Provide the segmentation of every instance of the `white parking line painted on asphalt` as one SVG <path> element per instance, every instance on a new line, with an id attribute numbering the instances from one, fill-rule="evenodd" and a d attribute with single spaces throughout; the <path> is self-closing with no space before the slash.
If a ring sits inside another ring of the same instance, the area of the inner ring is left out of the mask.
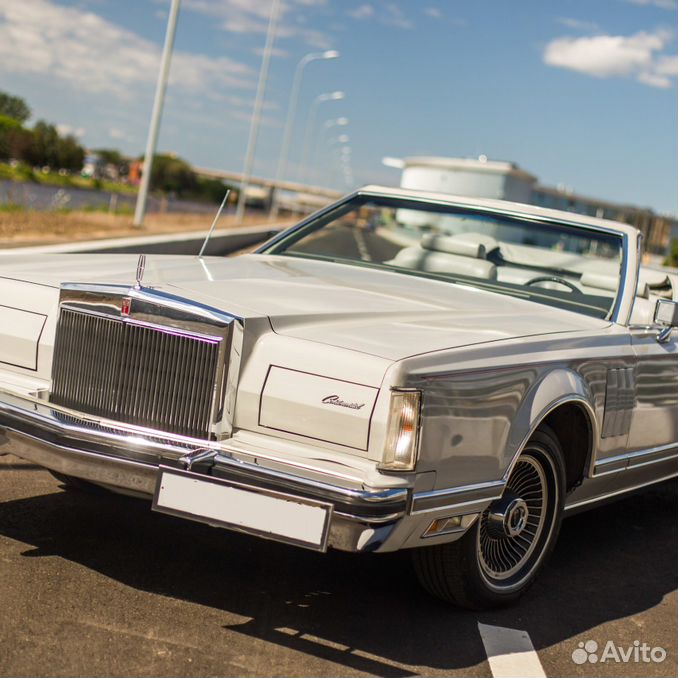
<path id="1" fill-rule="evenodd" d="M 359 230 L 354 228 L 353 231 L 354 239 L 357 245 L 358 250 L 361 257 L 364 261 L 372 261 L 372 258 L 369 252 L 365 239 L 364 234 Z"/>
<path id="2" fill-rule="evenodd" d="M 478 623 L 478 629 L 485 649 L 492 674 L 494 678 L 545 678 L 546 675 L 528 633 L 526 631 Z"/>

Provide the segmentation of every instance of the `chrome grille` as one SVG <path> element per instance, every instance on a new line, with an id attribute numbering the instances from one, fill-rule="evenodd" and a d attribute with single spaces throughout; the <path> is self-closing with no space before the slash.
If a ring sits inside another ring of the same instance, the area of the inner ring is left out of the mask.
<path id="1" fill-rule="evenodd" d="M 186 333 L 182 331 L 81 312 L 62 307 L 57 328 L 53 366 L 51 399 L 53 403 L 86 413 L 126 423 L 193 437 L 208 438 L 209 434 L 222 338 Z"/>

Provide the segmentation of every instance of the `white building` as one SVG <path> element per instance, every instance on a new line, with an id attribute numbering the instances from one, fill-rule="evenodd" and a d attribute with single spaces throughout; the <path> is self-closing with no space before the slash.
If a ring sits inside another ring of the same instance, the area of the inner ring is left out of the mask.
<path id="1" fill-rule="evenodd" d="M 520 168 L 515 163 L 503 161 L 492 161 L 481 155 L 478 159 L 445 157 L 419 156 L 402 159 L 384 158 L 384 164 L 402 170 L 400 185 L 405 188 L 438 192 L 454 195 L 490 198 L 526 203 L 621 221 L 637 227 L 643 232 L 647 251 L 661 257 L 667 252 L 671 238 L 678 238 L 678 219 L 669 215 L 658 215 L 651 209 L 601 200 L 576 194 L 572 190 L 559 187 L 555 188 L 538 184 L 536 177 Z M 406 222 L 415 227 L 413 213 Z"/>
<path id="2" fill-rule="evenodd" d="M 388 162 L 392 166 L 400 166 L 402 170 L 401 186 L 407 188 L 440 192 L 457 195 L 492 198 L 530 203 L 533 189 L 537 178 L 526 172 L 513 163 L 500 161 L 491 161 L 482 156 L 478 159 L 435 157 L 422 156 L 409 158 L 399 161 Z"/>

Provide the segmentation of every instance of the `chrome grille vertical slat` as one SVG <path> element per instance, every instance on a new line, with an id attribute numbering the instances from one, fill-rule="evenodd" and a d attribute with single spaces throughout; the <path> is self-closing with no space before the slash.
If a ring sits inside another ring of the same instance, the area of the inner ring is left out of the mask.
<path id="1" fill-rule="evenodd" d="M 118 318 L 62 308 L 57 329 L 54 354 L 51 402 L 83 412 L 149 428 L 201 438 L 209 438 L 212 410 L 212 398 L 217 377 L 217 367 L 223 339 L 219 337 L 196 336 L 185 332 L 127 321 Z"/>
<path id="2" fill-rule="evenodd" d="M 199 389 L 198 380 L 193 380 L 190 391 L 188 395 L 188 403 L 186 408 L 187 418 L 187 426 L 191 427 L 196 425 L 195 418 L 195 412 L 196 396 Z M 201 342 L 197 342 L 193 347 L 193 353 L 192 360 L 195 365 L 198 366 L 198 371 L 200 374 L 201 367 L 200 360 L 202 353 L 203 345 Z"/>
<path id="3" fill-rule="evenodd" d="M 197 397 L 197 401 L 196 405 L 194 409 L 195 415 L 194 426 L 200 426 L 200 422 L 198 414 L 204 406 L 204 400 L 205 394 L 204 389 L 202 384 L 199 384 L 198 392 Z M 204 352 L 200 350 L 201 358 L 198 363 L 201 365 L 201 369 L 207 369 L 206 365 L 204 361 Z"/>
<path id="4" fill-rule="evenodd" d="M 204 394 L 205 401 L 203 409 L 203 425 L 207 427 L 209 426 L 209 414 L 212 408 L 214 393 L 214 381 L 202 380 L 205 382 L 202 390 Z M 217 362 L 217 352 L 211 352 L 206 356 L 207 358 L 208 369 L 212 371 L 216 372 Z"/>
<path id="5" fill-rule="evenodd" d="M 185 338 L 182 343 L 182 350 L 179 362 L 177 366 L 178 377 L 177 384 L 178 389 L 177 398 L 178 405 L 176 415 L 176 425 L 181 430 L 186 429 L 185 422 L 186 392 L 188 385 L 188 380 L 191 375 L 187 366 L 191 348 Z"/>
<path id="6" fill-rule="evenodd" d="M 188 400 L 187 413 L 187 424 L 190 428 L 196 426 L 195 413 L 195 408 L 197 399 L 197 395 L 199 391 L 199 384 L 197 379 L 192 381 L 192 384 Z M 194 352 L 193 361 L 197 368 L 198 373 L 201 373 L 202 368 L 201 359 L 203 346 L 201 342 L 197 342 L 193 348 Z"/>
<path id="7" fill-rule="evenodd" d="M 155 396 L 157 385 L 155 378 L 157 361 L 157 357 L 154 352 L 150 350 L 150 342 L 147 342 L 144 354 L 144 362 L 147 373 L 146 377 L 147 379 L 148 387 L 146 395 L 142 400 L 139 411 L 139 415 L 143 421 L 148 421 L 153 398 Z"/>

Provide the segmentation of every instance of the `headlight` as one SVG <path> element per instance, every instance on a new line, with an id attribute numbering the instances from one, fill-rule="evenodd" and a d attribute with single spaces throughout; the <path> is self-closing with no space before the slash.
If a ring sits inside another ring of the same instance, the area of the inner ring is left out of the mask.
<path id="1" fill-rule="evenodd" d="M 396 390 L 391 391 L 391 398 L 387 432 L 385 447 L 380 469 L 395 471 L 410 471 L 414 469 L 417 462 L 421 392 L 414 390 Z"/>

